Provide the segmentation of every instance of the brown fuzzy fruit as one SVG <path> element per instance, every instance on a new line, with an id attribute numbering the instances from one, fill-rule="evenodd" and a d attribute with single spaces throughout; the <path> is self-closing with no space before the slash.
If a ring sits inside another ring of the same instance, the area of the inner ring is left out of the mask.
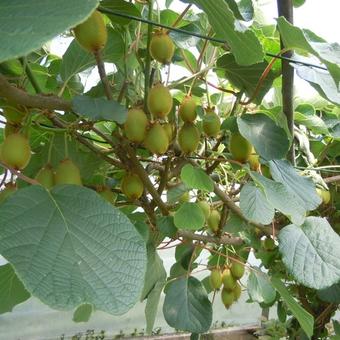
<path id="1" fill-rule="evenodd" d="M 162 126 L 165 131 L 169 141 L 169 143 L 173 140 L 174 136 L 174 127 L 171 123 L 167 122 L 168 123 L 164 123 Z"/>
<path id="2" fill-rule="evenodd" d="M 219 268 L 215 268 L 211 270 L 210 279 L 209 277 L 211 287 L 215 290 L 218 289 L 220 289 L 222 285 L 222 277 L 221 272 Z"/>
<path id="3" fill-rule="evenodd" d="M 178 141 L 181 151 L 186 154 L 196 151 L 200 141 L 200 133 L 196 126 L 192 123 L 184 123 L 184 124 L 181 128 L 178 133 Z"/>
<path id="4" fill-rule="evenodd" d="M 103 15 L 99 11 L 95 10 L 90 16 L 90 17 L 80 24 L 73 29 L 74 34 L 76 39 L 81 46 L 85 49 L 90 52 L 95 52 L 100 50 L 106 45 L 107 39 L 107 31 L 104 20 Z"/>
<path id="5" fill-rule="evenodd" d="M 7 183 L 4 189 L 0 191 L 0 203 L 4 202 L 7 198 L 17 190 L 17 188 L 16 184 L 12 183 Z"/>
<path id="6" fill-rule="evenodd" d="M 222 276 L 222 280 L 224 287 L 224 289 L 231 291 L 235 288 L 236 284 L 236 281 L 229 268 L 227 268 L 223 271 Z"/>
<path id="7" fill-rule="evenodd" d="M 82 183 L 80 171 L 76 164 L 71 160 L 67 158 L 61 161 L 60 162 L 56 169 L 55 176 L 55 184 L 58 185 L 70 184 L 77 185 L 82 185 Z"/>
<path id="8" fill-rule="evenodd" d="M 126 136 L 130 141 L 139 143 L 143 141 L 146 135 L 147 128 L 149 123 L 147 117 L 145 113 L 142 109 L 136 108 L 131 108 L 127 113 L 127 118 L 125 123 L 124 124 L 124 129 Z"/>
<path id="9" fill-rule="evenodd" d="M 129 173 L 124 176 L 121 183 L 121 189 L 123 193 L 128 199 L 132 201 L 140 198 L 142 195 L 144 188 L 143 182 L 141 180 L 138 175 L 131 173 Z"/>
<path id="10" fill-rule="evenodd" d="M 216 137 L 220 131 L 221 124 L 219 116 L 212 110 L 207 110 L 205 115 L 203 118 L 203 130 L 208 137 Z"/>
<path id="11" fill-rule="evenodd" d="M 220 220 L 220 216 L 219 212 L 215 209 L 213 209 L 213 211 L 212 209 L 208 218 L 207 217 L 207 222 L 208 226 L 212 232 L 216 233 L 218 230 Z"/>
<path id="12" fill-rule="evenodd" d="M 222 301 L 224 305 L 228 310 L 233 303 L 235 301 L 235 297 L 233 291 L 229 291 L 224 289 L 222 289 L 221 295 Z"/>
<path id="13" fill-rule="evenodd" d="M 160 83 L 158 83 L 150 89 L 147 99 L 147 106 L 151 114 L 155 117 L 161 118 L 165 118 L 170 112 L 172 108 L 173 104 L 173 100 L 169 89 Z"/>
<path id="14" fill-rule="evenodd" d="M 1 158 L 4 163 L 13 168 L 19 170 L 24 169 L 28 164 L 30 160 L 31 154 L 31 150 L 29 142 L 26 137 L 19 133 L 15 133 L 8 136 L 5 140 L 2 146 L 1 154 Z"/>
<path id="15" fill-rule="evenodd" d="M 46 164 L 43 168 L 40 169 L 35 178 L 39 183 L 47 189 L 51 189 L 55 184 L 55 180 L 54 176 L 55 176 L 52 166 L 50 164 Z"/>
<path id="16" fill-rule="evenodd" d="M 197 116 L 196 107 L 197 106 L 195 100 L 190 96 L 186 96 L 181 103 L 179 109 L 179 115 L 181 119 L 185 122 L 194 122 Z"/>
<path id="17" fill-rule="evenodd" d="M 163 64 L 170 64 L 175 50 L 175 46 L 172 40 L 169 36 L 166 31 L 162 29 L 157 29 L 154 33 L 151 38 L 149 51 L 152 58 Z"/>
<path id="18" fill-rule="evenodd" d="M 151 153 L 155 154 L 160 155 L 164 154 L 167 150 L 169 145 L 169 140 L 167 135 L 165 131 L 162 126 L 158 123 L 153 124 L 147 132 L 147 134 L 144 143 L 145 146 Z"/>
<path id="19" fill-rule="evenodd" d="M 242 163 L 246 162 L 249 158 L 252 152 L 253 146 L 238 132 L 231 134 L 229 142 L 229 150 L 231 153 L 233 157 L 233 159 L 237 161 Z"/>

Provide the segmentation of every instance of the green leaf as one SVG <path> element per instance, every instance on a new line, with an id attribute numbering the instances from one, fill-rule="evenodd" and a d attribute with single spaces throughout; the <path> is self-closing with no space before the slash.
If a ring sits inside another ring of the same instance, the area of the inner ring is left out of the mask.
<path id="1" fill-rule="evenodd" d="M 254 32 L 248 29 L 240 22 L 236 20 L 232 12 L 224 0 L 216 0 L 212 1 L 200 0 L 186 0 L 185 2 L 194 4 L 201 8 L 207 15 L 208 19 L 218 38 L 226 40 L 238 64 L 243 65 L 251 65 L 262 61 L 264 57 L 264 53 L 261 45 Z"/>
<path id="2" fill-rule="evenodd" d="M 257 223 L 268 224 L 273 220 L 275 211 L 271 204 L 268 201 L 263 191 L 252 183 L 248 183 L 242 187 L 240 194 L 240 208 L 244 216 L 249 220 Z"/>
<path id="3" fill-rule="evenodd" d="M 99 2 L 98 0 L 72 0 L 74 1 L 64 0 L 57 1 L 51 0 L 32 0 L 28 1 L 16 0 L 2 0 L 0 3 L 0 32 L 1 30 L 0 41 L 1 48 L 0 55 L 0 62 L 26 55 L 30 52 L 39 48 L 44 44 L 61 33 L 75 26 L 86 19 L 97 6 Z"/>
<path id="4" fill-rule="evenodd" d="M 325 123 L 321 118 L 316 115 L 305 115 L 297 111 L 295 112 L 294 113 L 294 121 L 298 124 L 305 125 L 308 129 L 317 134 L 324 134 L 328 135 L 329 133 L 327 127 Z"/>
<path id="5" fill-rule="evenodd" d="M 340 304 L 340 282 L 329 287 L 318 291 L 317 294 L 320 299 L 327 302 L 332 303 Z"/>
<path id="6" fill-rule="evenodd" d="M 175 212 L 174 219 L 175 226 L 179 229 L 198 230 L 204 226 L 205 220 L 204 214 L 199 206 L 196 203 L 186 202 L 181 205 L 179 209 Z"/>
<path id="7" fill-rule="evenodd" d="M 284 158 L 290 146 L 289 140 L 285 130 L 277 125 L 274 120 L 273 120 L 263 113 L 258 113 L 256 114 L 245 114 L 237 118 L 237 122 L 240 132 L 254 147 L 257 153 L 262 157 L 267 160 Z"/>
<path id="8" fill-rule="evenodd" d="M 170 31 L 169 35 L 173 40 L 176 45 L 180 48 L 184 50 L 189 49 L 192 47 L 197 46 L 200 40 L 201 39 L 192 35 L 186 34 L 180 32 Z M 200 33 L 200 31 L 196 24 L 192 23 L 189 24 L 180 28 L 186 31 L 198 34 Z"/>
<path id="9" fill-rule="evenodd" d="M 301 6 L 305 3 L 305 0 L 293 0 L 293 5 L 296 9 L 297 8 Z"/>
<path id="10" fill-rule="evenodd" d="M 188 188 L 183 184 L 185 183 L 181 183 L 171 188 L 167 191 L 167 202 L 170 203 L 174 203 L 178 201 L 181 197 L 182 195 L 188 191 Z"/>
<path id="11" fill-rule="evenodd" d="M 159 216 L 161 217 L 157 217 L 157 226 L 162 234 L 163 234 L 168 237 L 173 238 L 176 236 L 177 230 L 177 229 L 174 223 L 174 220 L 173 216 Z"/>
<path id="12" fill-rule="evenodd" d="M 269 278 L 267 274 L 260 272 L 260 268 L 254 268 L 255 270 L 250 271 L 250 273 L 247 284 L 248 293 L 252 301 L 260 303 L 270 304 L 274 302 L 276 297 L 276 292 L 271 283 Z"/>
<path id="13" fill-rule="evenodd" d="M 244 92 L 250 99 L 254 94 L 259 80 L 263 72 L 268 65 L 267 61 L 263 61 L 263 62 L 246 66 L 242 66 L 236 63 L 234 56 L 230 52 L 220 57 L 217 61 L 217 73 L 224 77 L 228 79 L 233 86 Z M 279 74 L 275 75 L 272 71 L 270 71 L 262 84 L 260 91 L 254 99 L 254 103 L 260 104 L 262 100 L 265 95 L 270 89 L 274 80 Z"/>
<path id="14" fill-rule="evenodd" d="M 11 265 L 8 262 L 8 264 L 0 266 L 0 314 L 11 312 L 14 307 L 30 298 L 30 294 L 25 288 L 22 282 L 18 278 Z"/>
<path id="15" fill-rule="evenodd" d="M 293 224 L 284 227 L 279 234 L 279 249 L 282 255 L 282 259 L 289 271 L 298 282 L 310 288 L 319 289 L 327 288 L 340 280 L 340 238 L 334 231 L 325 218 L 315 217 L 307 217 L 301 228 Z"/>
<path id="16" fill-rule="evenodd" d="M 93 310 L 93 306 L 90 304 L 83 304 L 79 306 L 74 312 L 72 320 L 77 323 L 84 322 L 88 322 L 92 314 Z"/>
<path id="17" fill-rule="evenodd" d="M 188 188 L 193 189 L 197 189 L 206 191 L 210 192 L 214 190 L 214 185 L 212 179 L 205 172 L 205 171 L 190 164 L 187 164 L 182 168 L 181 173 L 181 180 L 185 183 Z"/>
<path id="18" fill-rule="evenodd" d="M 298 174 L 292 165 L 288 161 L 282 160 L 274 160 L 269 162 L 270 170 L 272 176 L 275 181 L 283 184 L 295 197 L 299 205 L 300 205 L 307 211 L 313 210 L 318 207 L 321 203 L 321 199 L 316 192 L 316 188 L 314 183 L 311 178 L 304 177 Z"/>
<path id="19" fill-rule="evenodd" d="M 165 284 L 165 282 L 158 282 L 151 291 L 148 296 L 147 301 L 145 308 L 146 326 L 146 332 L 147 334 L 151 334 L 152 332 L 157 313 L 159 303 L 161 294 Z"/>
<path id="20" fill-rule="evenodd" d="M 268 201 L 273 207 L 281 212 L 291 219 L 295 223 L 298 225 L 302 224 L 304 220 L 306 212 L 303 206 L 299 205 L 296 196 L 290 191 L 281 183 L 276 182 L 265 177 L 255 172 L 251 172 L 251 176 L 258 185 L 261 186 L 266 196 Z"/>
<path id="21" fill-rule="evenodd" d="M 314 321 L 314 317 L 309 313 L 296 301 L 280 279 L 276 277 L 272 277 L 271 282 L 274 287 L 279 293 L 286 304 L 295 317 L 306 334 L 310 337 L 313 335 Z"/>
<path id="22" fill-rule="evenodd" d="M 226 0 L 226 2 L 231 10 L 233 11 L 235 17 L 240 20 L 249 21 L 253 19 L 254 15 L 254 7 L 252 1 L 253 0 L 238 0 L 240 1 L 232 0 Z"/>
<path id="23" fill-rule="evenodd" d="M 18 276 L 30 293 L 52 308 L 66 310 L 70 310 L 84 303 L 93 304 L 96 309 L 117 315 L 127 312 L 138 300 L 143 284 L 146 262 L 146 252 L 144 242 L 127 217 L 116 208 L 99 197 L 95 191 L 79 186 L 68 185 L 56 187 L 50 192 L 39 186 L 32 186 L 19 190 L 0 206 L 0 252 L 13 266 Z"/>
<path id="24" fill-rule="evenodd" d="M 91 53 L 82 48 L 76 40 L 74 39 L 71 43 L 66 51 L 63 56 L 62 61 L 60 68 L 60 73 L 61 77 L 64 81 L 66 83 L 75 75 L 97 64 L 92 52 Z M 122 38 L 120 33 L 108 27 L 108 41 L 106 46 L 101 52 L 103 61 L 108 62 L 115 63 L 119 61 L 122 57 L 124 53 L 124 42 Z"/>
<path id="25" fill-rule="evenodd" d="M 165 319 L 170 326 L 176 329 L 197 333 L 202 333 L 208 331 L 211 325 L 212 319 L 212 305 L 203 286 L 199 280 L 193 277 L 182 277 L 168 284 L 168 287 L 163 307 L 163 312 Z"/>
<path id="26" fill-rule="evenodd" d="M 340 94 L 336 85 L 332 77 L 329 72 L 315 68 L 310 67 L 301 65 L 294 65 L 294 67 L 298 76 L 309 83 L 319 94 L 322 97 L 336 105 L 340 105 Z"/>
<path id="27" fill-rule="evenodd" d="M 136 17 L 141 17 L 140 11 L 138 9 L 133 3 L 127 2 L 123 0 L 103 0 L 100 4 L 102 8 L 103 7 L 122 14 L 125 14 Z M 131 19 L 125 18 L 118 16 L 114 15 L 106 14 L 110 19 L 113 23 L 121 25 L 126 25 L 130 23 Z"/>
<path id="28" fill-rule="evenodd" d="M 127 114 L 127 109 L 122 105 L 117 102 L 112 100 L 108 100 L 104 98 L 94 98 L 86 96 L 74 96 L 72 103 L 72 107 L 74 111 L 80 115 L 88 118 L 93 121 L 100 120 L 114 121 L 122 125 L 126 120 Z"/>
<path id="29" fill-rule="evenodd" d="M 162 282 L 166 280 L 167 275 L 164 267 L 163 262 L 159 256 L 155 247 L 152 243 L 147 246 L 147 267 L 145 275 L 144 284 L 140 300 L 143 301 L 158 282 Z"/>

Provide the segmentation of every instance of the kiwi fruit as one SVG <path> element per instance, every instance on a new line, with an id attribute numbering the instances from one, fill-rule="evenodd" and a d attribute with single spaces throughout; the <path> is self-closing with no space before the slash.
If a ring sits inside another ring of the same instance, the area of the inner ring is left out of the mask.
<path id="1" fill-rule="evenodd" d="M 232 304 L 235 300 L 235 297 L 233 291 L 225 290 L 227 289 L 222 289 L 221 296 L 222 301 L 224 305 L 228 310 Z"/>
<path id="2" fill-rule="evenodd" d="M 249 158 L 252 152 L 253 148 L 251 144 L 238 132 L 235 132 L 231 134 L 229 142 L 229 150 L 232 155 L 233 159 L 237 161 L 242 163 L 246 162 Z"/>
<path id="3" fill-rule="evenodd" d="M 169 143 L 173 140 L 174 136 L 174 128 L 173 124 L 172 124 L 169 122 L 162 124 L 162 126 L 165 131 L 169 141 Z"/>
<path id="4" fill-rule="evenodd" d="M 107 39 L 107 31 L 104 20 L 103 15 L 99 11 L 95 10 L 85 21 L 73 28 L 74 35 L 79 44 L 86 50 L 90 52 L 95 52 L 101 50 L 106 45 Z"/>
<path id="5" fill-rule="evenodd" d="M 145 147 L 153 154 L 160 155 L 164 154 L 167 150 L 169 145 L 169 140 L 167 135 L 165 131 L 160 123 L 156 122 L 150 128 L 147 132 L 144 142 Z"/>
<path id="6" fill-rule="evenodd" d="M 179 115 L 181 119 L 185 122 L 189 122 L 190 123 L 194 122 L 197 116 L 196 107 L 197 106 L 195 100 L 191 97 L 193 96 L 186 96 L 182 101 L 179 108 Z"/>
<path id="7" fill-rule="evenodd" d="M 192 123 L 184 123 L 184 124 L 181 128 L 178 133 L 178 141 L 181 151 L 186 154 L 196 151 L 200 141 L 200 133 L 197 127 Z"/>
<path id="8" fill-rule="evenodd" d="M 223 271 L 222 276 L 222 280 L 224 287 L 224 289 L 229 290 L 231 290 L 230 291 L 234 289 L 236 285 L 236 281 L 229 268 L 227 268 Z"/>
<path id="9" fill-rule="evenodd" d="M 21 128 L 21 125 L 18 125 L 7 122 L 4 129 L 4 134 L 5 138 L 6 138 L 11 135 L 19 132 Z"/>
<path id="10" fill-rule="evenodd" d="M 55 180 L 54 176 L 55 176 L 52 166 L 50 164 L 46 164 L 43 168 L 40 169 L 35 178 L 39 183 L 47 189 L 51 189 L 54 185 L 55 184 Z"/>
<path id="11" fill-rule="evenodd" d="M 330 191 L 320 188 L 316 188 L 316 191 L 319 196 L 322 200 L 322 203 L 326 205 L 330 202 L 331 198 L 331 196 Z"/>
<path id="12" fill-rule="evenodd" d="M 1 160 L 7 165 L 17 170 L 21 170 L 25 168 L 28 164 L 30 160 L 31 156 L 31 150 L 29 142 L 27 138 L 23 135 L 19 133 L 15 133 L 6 137 L 2 146 L 1 155 Z"/>
<path id="13" fill-rule="evenodd" d="M 148 125 L 148 121 L 147 117 L 145 113 L 142 109 L 138 108 L 130 108 L 127 113 L 127 117 L 126 121 L 124 125 L 124 129 L 126 136 L 130 141 L 139 143 L 143 141 L 145 138 Z"/>
<path id="14" fill-rule="evenodd" d="M 263 248 L 266 250 L 270 251 L 275 249 L 276 245 L 275 246 L 275 241 L 271 238 L 270 237 L 266 237 L 263 241 Z"/>
<path id="15" fill-rule="evenodd" d="M 240 298 L 242 291 L 241 286 L 237 281 L 235 287 L 233 290 L 234 297 L 234 301 L 236 301 Z"/>
<path id="16" fill-rule="evenodd" d="M 17 190 L 17 188 L 16 184 L 12 183 L 7 183 L 4 189 L 0 191 L 0 203 L 4 202 L 7 198 Z"/>
<path id="17" fill-rule="evenodd" d="M 182 203 L 189 202 L 190 198 L 190 195 L 188 191 L 185 192 L 180 196 L 179 201 L 180 202 Z"/>
<path id="18" fill-rule="evenodd" d="M 169 36 L 166 30 L 162 29 L 159 29 L 155 30 L 152 36 L 150 43 L 149 51 L 152 58 L 163 64 L 170 64 L 175 50 L 175 46 L 172 40 Z"/>
<path id="19" fill-rule="evenodd" d="M 76 164 L 71 160 L 67 158 L 61 161 L 60 161 L 56 169 L 55 176 L 55 184 L 58 185 L 65 185 L 67 184 L 80 185 L 81 187 L 82 183 L 80 171 Z"/>
<path id="20" fill-rule="evenodd" d="M 233 261 L 231 266 L 230 269 L 230 270 L 232 274 L 235 279 L 239 279 L 242 278 L 245 272 L 245 267 L 243 263 L 239 262 Z"/>
<path id="21" fill-rule="evenodd" d="M 203 118 L 203 130 L 208 137 L 216 137 L 220 131 L 221 124 L 219 116 L 211 109 L 207 109 L 205 114 Z"/>
<path id="22" fill-rule="evenodd" d="M 114 204 L 116 200 L 117 196 L 109 187 L 105 186 L 98 186 L 96 190 L 99 195 L 105 200 L 112 204 Z"/>
<path id="23" fill-rule="evenodd" d="M 201 209 L 204 215 L 206 220 L 209 218 L 210 214 L 210 207 L 209 202 L 201 200 L 203 201 L 198 201 L 197 203 L 198 205 Z"/>
<path id="24" fill-rule="evenodd" d="M 220 219 L 220 214 L 216 209 L 212 209 L 209 216 L 207 219 L 207 224 L 211 231 L 212 231 L 215 233 L 218 231 Z"/>
<path id="25" fill-rule="evenodd" d="M 133 201 L 140 198 L 142 195 L 144 188 L 143 182 L 141 180 L 138 175 L 131 173 L 127 173 L 123 178 L 121 184 L 121 189 L 123 193 L 127 198 L 129 200 Z"/>
<path id="26" fill-rule="evenodd" d="M 261 165 L 259 159 L 259 155 L 257 154 L 256 153 L 254 149 L 252 149 L 252 151 L 248 159 L 248 162 L 250 166 L 251 170 L 256 171 L 258 171 L 260 169 Z"/>
<path id="27" fill-rule="evenodd" d="M 173 104 L 173 100 L 169 89 L 162 84 L 158 83 L 152 87 L 149 91 L 147 99 L 147 106 L 149 111 L 154 117 L 161 118 L 165 118 L 170 112 L 172 108 Z"/>
<path id="28" fill-rule="evenodd" d="M 220 289 L 222 285 L 222 277 L 221 272 L 219 268 L 215 268 L 211 270 L 211 273 L 209 278 L 211 287 L 215 290 L 218 289 Z"/>

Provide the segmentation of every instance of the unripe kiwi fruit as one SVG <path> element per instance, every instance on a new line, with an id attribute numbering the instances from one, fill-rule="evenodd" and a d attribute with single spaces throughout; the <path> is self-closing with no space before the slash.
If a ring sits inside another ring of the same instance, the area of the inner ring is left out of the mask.
<path id="1" fill-rule="evenodd" d="M 248 159 L 248 162 L 250 166 L 251 170 L 256 171 L 258 171 L 261 165 L 259 159 L 259 155 L 257 154 L 256 153 L 254 149 L 252 149 L 252 151 Z"/>
<path id="2" fill-rule="evenodd" d="M 182 101 L 179 108 L 179 115 L 181 119 L 185 122 L 194 122 L 197 116 L 196 107 L 197 106 L 195 100 L 190 96 L 186 96 Z"/>
<path id="3" fill-rule="evenodd" d="M 148 125 L 148 121 L 147 117 L 145 113 L 142 109 L 138 108 L 132 108 L 128 110 L 126 122 L 124 124 L 124 129 L 126 136 L 130 141 L 139 143 L 143 141 L 146 135 L 146 133 Z"/>
<path id="4" fill-rule="evenodd" d="M 232 274 L 235 279 L 239 279 L 242 278 L 245 272 L 245 268 L 244 264 L 239 262 L 233 261 L 231 266 L 230 269 L 230 270 Z"/>
<path id="5" fill-rule="evenodd" d="M 16 184 L 12 183 L 7 183 L 4 189 L 0 191 L 0 203 L 4 202 L 7 198 L 17 190 L 17 188 Z"/>
<path id="6" fill-rule="evenodd" d="M 236 285 L 236 280 L 232 274 L 230 269 L 228 268 L 227 268 L 223 271 L 222 276 L 222 280 L 224 287 L 224 289 L 229 290 L 231 290 L 230 291 L 234 289 Z"/>
<path id="7" fill-rule="evenodd" d="M 181 128 L 178 133 L 178 141 L 181 151 L 186 154 L 196 151 L 200 141 L 200 133 L 197 127 L 192 123 L 184 123 L 184 124 Z"/>
<path id="8" fill-rule="evenodd" d="M 222 289 L 221 296 L 222 301 L 224 305 L 228 310 L 232 304 L 235 300 L 235 297 L 233 291 L 229 291 L 224 289 Z"/>
<path id="9" fill-rule="evenodd" d="M 266 177 L 267 178 L 271 179 L 272 178 L 271 176 L 270 169 L 267 165 L 263 164 L 261 164 L 261 169 L 262 175 Z"/>
<path id="10" fill-rule="evenodd" d="M 6 137 L 2 146 L 1 154 L 1 158 L 3 162 L 9 166 L 14 168 L 18 170 L 24 169 L 30 161 L 31 154 L 31 150 L 29 142 L 27 138 L 23 135 L 19 133 L 15 133 Z"/>
<path id="11" fill-rule="evenodd" d="M 236 283 L 235 288 L 233 290 L 234 297 L 234 301 L 237 301 L 240 297 L 242 293 L 241 285 L 237 282 Z"/>
<path id="12" fill-rule="evenodd" d="M 11 135 L 19 132 L 19 131 L 21 127 L 20 125 L 15 125 L 11 123 L 7 122 L 5 126 L 4 132 L 5 138 L 6 138 Z"/>
<path id="13" fill-rule="evenodd" d="M 219 224 L 220 220 L 220 214 L 216 209 L 212 209 L 214 210 L 211 210 L 209 217 L 207 218 L 207 222 L 208 226 L 214 233 L 218 231 Z"/>
<path id="14" fill-rule="evenodd" d="M 206 112 L 205 116 L 203 118 L 203 130 L 208 137 L 216 137 L 218 134 L 220 130 L 221 124 L 219 116 L 211 109 L 207 109 Z"/>
<path id="15" fill-rule="evenodd" d="M 157 29 L 153 34 L 150 43 L 149 51 L 152 58 L 163 64 L 170 64 L 175 50 L 175 46 L 172 40 L 169 36 L 166 30 L 162 29 Z"/>
<path id="16" fill-rule="evenodd" d="M 170 112 L 172 108 L 173 104 L 173 100 L 169 89 L 162 84 L 158 83 L 152 87 L 149 91 L 147 99 L 147 106 L 151 114 L 155 117 L 161 118 L 165 118 Z"/>
<path id="17" fill-rule="evenodd" d="M 107 30 L 105 24 L 104 19 L 102 15 L 99 11 L 95 10 L 84 22 L 76 26 L 73 30 L 76 39 L 81 46 L 85 49 L 90 52 L 95 52 L 100 50 L 106 45 L 107 39 Z"/>
<path id="18" fill-rule="evenodd" d="M 233 157 L 233 159 L 237 161 L 242 163 L 246 162 L 249 158 L 252 152 L 253 147 L 252 146 L 239 132 L 235 132 L 231 134 L 229 142 L 229 150 L 231 153 Z"/>
<path id="19" fill-rule="evenodd" d="M 322 203 L 326 205 L 330 202 L 331 198 L 331 195 L 329 191 L 321 188 L 316 188 L 316 191 L 319 196 L 322 200 Z"/>
<path id="20" fill-rule="evenodd" d="M 265 250 L 269 250 L 270 251 L 275 249 L 276 245 L 275 246 L 275 241 L 271 238 L 270 237 L 266 237 L 263 241 L 263 247 Z"/>
<path id="21" fill-rule="evenodd" d="M 211 270 L 211 273 L 209 278 L 211 287 L 215 290 L 218 289 L 220 289 L 222 285 L 222 277 L 221 272 L 219 268 L 215 268 Z"/>
<path id="22" fill-rule="evenodd" d="M 43 168 L 40 169 L 35 178 L 39 183 L 47 189 L 51 189 L 55 184 L 55 180 L 54 176 L 55 176 L 52 166 L 50 164 L 46 164 Z"/>
<path id="23" fill-rule="evenodd" d="M 165 131 L 169 141 L 169 143 L 173 140 L 174 136 L 174 128 L 173 124 L 172 124 L 169 122 L 165 123 L 162 126 Z"/>
<path id="24" fill-rule="evenodd" d="M 133 201 L 134 200 L 139 199 L 142 195 L 144 188 L 143 182 L 141 180 L 138 175 L 131 173 L 127 173 L 123 178 L 121 184 L 121 189 L 123 193 L 128 199 Z"/>
<path id="25" fill-rule="evenodd" d="M 71 160 L 67 158 L 66 158 L 59 163 L 56 169 L 55 176 L 55 184 L 58 185 L 70 184 L 77 185 L 82 185 L 82 183 L 80 171 L 76 164 Z"/>
<path id="26" fill-rule="evenodd" d="M 197 203 L 198 205 L 201 209 L 204 214 L 206 221 L 210 215 L 210 204 L 206 201 L 198 201 Z"/>
<path id="27" fill-rule="evenodd" d="M 109 187 L 105 186 L 101 186 L 97 188 L 97 193 L 105 200 L 112 204 L 114 204 L 116 200 L 117 196 Z"/>
<path id="28" fill-rule="evenodd" d="M 190 198 L 190 195 L 188 191 L 185 192 L 180 196 L 179 201 L 180 202 L 182 203 L 189 202 Z"/>
<path id="29" fill-rule="evenodd" d="M 161 124 L 160 125 L 158 122 L 153 124 L 147 132 L 144 142 L 145 147 L 153 154 L 161 155 L 165 153 L 167 151 L 169 144 L 169 140 L 167 135 Z"/>
<path id="30" fill-rule="evenodd" d="M 8 122 L 14 125 L 20 124 L 23 120 L 25 117 L 26 113 L 19 110 L 19 109 L 12 107 L 7 107 L 3 109 L 3 114 L 7 121 Z"/>

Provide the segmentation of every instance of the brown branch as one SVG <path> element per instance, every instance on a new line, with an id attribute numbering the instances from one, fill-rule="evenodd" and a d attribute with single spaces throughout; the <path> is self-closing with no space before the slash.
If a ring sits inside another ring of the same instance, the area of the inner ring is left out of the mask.
<path id="1" fill-rule="evenodd" d="M 28 177 L 19 171 L 1 162 L 0 161 L 0 166 L 8 170 L 14 175 L 26 182 L 33 185 L 38 185 L 39 183 L 38 181 L 29 177 Z"/>
<path id="2" fill-rule="evenodd" d="M 179 230 L 177 233 L 178 237 L 182 237 L 191 240 L 195 240 L 200 241 L 206 243 L 225 244 L 226 245 L 239 245 L 243 244 L 243 240 L 239 237 L 232 237 L 228 235 L 223 235 L 220 237 L 213 236 L 207 235 L 202 235 L 196 234 L 190 231 L 183 230 Z"/>
<path id="3" fill-rule="evenodd" d="M 0 97 L 3 97 L 10 101 L 12 101 L 19 105 L 35 108 L 51 110 L 71 111 L 72 105 L 71 101 L 67 101 L 53 95 L 40 95 L 42 94 L 35 95 L 31 95 L 22 90 L 11 85 L 4 76 L 0 74 Z"/>
<path id="4" fill-rule="evenodd" d="M 189 4 L 178 17 L 172 25 L 172 27 L 176 27 L 180 21 L 181 21 L 192 5 L 193 4 Z"/>
<path id="5" fill-rule="evenodd" d="M 100 50 L 97 51 L 93 53 L 97 64 L 97 67 L 100 78 L 103 85 L 105 94 L 108 100 L 112 100 L 113 98 L 112 94 L 112 90 L 106 74 L 105 67 Z"/>
<path id="6" fill-rule="evenodd" d="M 323 179 L 325 183 L 332 183 L 340 181 L 340 175 L 335 175 L 337 176 L 327 177 Z"/>

